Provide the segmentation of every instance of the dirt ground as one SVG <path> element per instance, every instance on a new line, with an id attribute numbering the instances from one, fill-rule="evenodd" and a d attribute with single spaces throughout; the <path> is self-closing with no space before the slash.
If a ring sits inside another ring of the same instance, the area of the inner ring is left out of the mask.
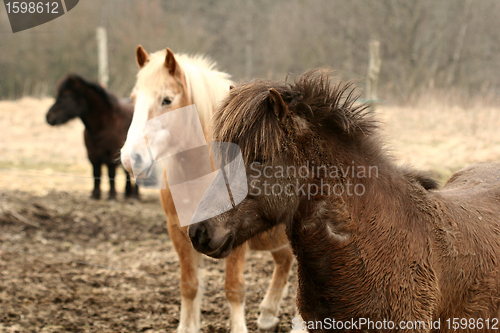
<path id="1" fill-rule="evenodd" d="M 3 129 L 2 137 L 8 139 L 0 143 L 0 217 L 0 332 L 174 332 L 178 325 L 180 301 L 178 259 L 167 233 L 164 214 L 158 199 L 158 191 L 141 189 L 141 201 L 123 199 L 124 173 L 117 172 L 117 189 L 121 195 L 117 202 L 90 200 L 92 185 L 91 170 L 83 143 L 83 126 L 78 119 L 63 126 L 51 127 L 44 122 L 44 115 L 53 101 L 49 99 L 39 100 L 27 98 L 16 102 L 0 101 L 0 125 Z M 205 290 L 202 306 L 202 332 L 229 332 L 229 309 L 224 292 L 224 262 L 206 257 L 203 263 Z M 257 330 L 258 305 L 264 296 L 272 274 L 273 262 L 270 253 L 249 252 L 245 273 L 247 294 L 246 312 L 248 329 L 252 332 Z M 296 278 L 292 273 L 288 295 L 283 301 L 279 332 L 289 332 L 294 312 L 294 297 L 296 289 Z M 101 188 L 108 191 L 107 180 L 105 176 Z"/>
<path id="2" fill-rule="evenodd" d="M 180 299 L 178 261 L 166 231 L 164 215 L 159 204 L 157 190 L 142 191 L 142 201 L 120 199 L 116 202 L 89 200 L 92 185 L 91 170 L 83 143 L 83 126 L 79 120 L 57 128 L 45 124 L 44 115 L 54 100 L 25 98 L 19 101 L 0 101 L 0 126 L 3 130 L 0 145 L 0 288 L 0 332 L 173 332 L 178 324 Z M 500 160 L 500 109 L 478 107 L 462 108 L 436 104 L 403 108 L 382 105 L 377 109 L 390 150 L 398 161 L 436 172 L 442 184 L 454 171 L 474 162 Z M 202 332 L 229 332 L 229 310 L 223 290 L 224 262 L 207 258 L 204 262 L 205 280 L 205 297 L 202 304 Z M 247 294 L 246 314 L 249 331 L 255 331 L 258 308 L 269 282 L 273 267 L 271 254 L 251 252 L 245 270 Z M 283 302 L 279 332 L 289 332 L 294 311 L 294 297 L 296 289 L 296 277 L 292 272 L 288 295 Z M 119 191 L 123 192 L 124 180 L 123 173 L 119 172 L 117 183 Z M 107 180 L 103 179 L 103 190 L 107 191 Z"/>
<path id="3" fill-rule="evenodd" d="M 148 195 L 139 202 L 133 200 L 113 202 L 91 200 L 88 195 L 59 191 L 40 196 L 18 191 L 9 191 L 0 193 L 0 332 L 173 332 L 178 324 L 180 299 L 179 286 L 179 267 L 176 254 L 168 237 L 163 214 L 156 196 Z M 224 273 L 224 262 L 206 258 L 203 265 L 205 273 L 205 295 L 202 307 L 202 332 L 229 332 L 229 308 L 223 291 Z M 263 298 L 273 267 L 271 254 L 252 252 L 246 264 L 247 318 L 249 329 L 255 332 L 259 301 Z M 294 312 L 295 278 L 292 276 L 290 290 L 283 303 L 279 332 L 288 332 Z"/>

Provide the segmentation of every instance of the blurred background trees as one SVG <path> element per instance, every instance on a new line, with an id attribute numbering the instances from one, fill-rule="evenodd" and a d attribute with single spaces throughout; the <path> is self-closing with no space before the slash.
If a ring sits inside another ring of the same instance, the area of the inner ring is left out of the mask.
<path id="1" fill-rule="evenodd" d="M 406 102 L 430 91 L 456 91 L 462 96 L 493 95 L 500 90 L 500 0 L 352 0 L 213 0 L 197 1 L 175 0 L 81 0 L 77 7 L 59 19 L 26 31 L 12 34 L 4 7 L 0 5 L 0 99 L 12 99 L 27 95 L 54 94 L 57 80 L 68 72 L 75 72 L 97 81 L 97 57 L 96 26 L 107 27 L 110 76 L 109 89 L 121 96 L 128 96 L 134 83 L 137 71 L 134 50 L 141 43 L 149 53 L 169 46 L 174 52 L 203 53 L 217 61 L 218 68 L 231 74 L 235 81 L 255 77 L 284 80 L 288 73 L 292 77 L 312 67 L 328 66 L 334 68 L 342 78 L 356 80 L 363 86 L 368 64 L 369 40 L 379 39 L 382 62 L 378 94 L 380 98 L 398 103 Z"/>

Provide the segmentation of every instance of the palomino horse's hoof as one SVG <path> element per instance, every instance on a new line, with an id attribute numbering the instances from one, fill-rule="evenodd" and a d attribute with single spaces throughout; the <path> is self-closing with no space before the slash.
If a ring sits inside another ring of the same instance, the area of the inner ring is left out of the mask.
<path id="1" fill-rule="evenodd" d="M 200 332 L 199 328 L 192 326 L 188 326 L 190 327 L 178 327 L 176 333 L 198 333 Z"/>
<path id="2" fill-rule="evenodd" d="M 289 332 L 291 333 L 308 333 L 308 331 L 306 330 L 300 329 L 302 328 L 296 328 L 298 329 L 293 329 L 293 330 Z"/>
<path id="3" fill-rule="evenodd" d="M 259 329 L 260 332 L 275 332 L 277 331 L 279 322 L 279 318 L 275 316 L 268 316 L 264 317 L 261 313 L 257 321 L 257 325 Z"/>

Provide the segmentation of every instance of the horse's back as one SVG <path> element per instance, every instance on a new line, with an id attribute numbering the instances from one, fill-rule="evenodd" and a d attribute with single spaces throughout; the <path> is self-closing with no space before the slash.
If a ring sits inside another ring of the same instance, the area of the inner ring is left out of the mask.
<path id="1" fill-rule="evenodd" d="M 442 297 L 455 306 L 448 309 L 447 317 L 481 317 L 486 318 L 498 315 L 500 309 L 499 304 L 496 300 L 500 297 L 500 163 L 479 163 L 463 169 L 454 174 L 441 190 L 431 192 L 437 200 L 436 204 L 440 212 L 435 222 L 435 233 L 438 244 L 436 253 L 440 254 L 439 261 L 441 262 L 440 275 Z M 458 299 L 456 295 L 466 295 Z"/>
<path id="2" fill-rule="evenodd" d="M 460 170 L 454 174 L 452 176 L 440 191 L 444 195 L 462 196 L 473 200 L 484 200 L 488 198 L 496 200 L 500 200 L 500 163 L 479 163 Z"/>
<path id="3" fill-rule="evenodd" d="M 448 207 L 449 213 L 455 218 L 466 220 L 471 216 L 475 216 L 482 221 L 481 225 L 486 226 L 485 223 L 500 228 L 500 163 L 479 163 L 460 170 L 453 175 L 441 190 L 435 192 L 436 195 L 440 196 L 444 205 Z"/>

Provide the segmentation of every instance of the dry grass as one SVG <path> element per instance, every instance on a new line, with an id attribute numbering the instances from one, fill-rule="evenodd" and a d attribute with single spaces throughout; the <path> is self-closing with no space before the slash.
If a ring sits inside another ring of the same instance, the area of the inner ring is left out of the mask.
<path id="1" fill-rule="evenodd" d="M 3 175 L 0 179 L 0 190 L 18 190 L 29 191 L 43 196 L 53 190 L 64 191 L 84 191 L 90 193 L 93 187 L 92 168 L 87 158 L 83 136 L 84 124 L 78 119 L 72 120 L 66 124 L 54 127 L 47 124 L 45 120 L 45 114 L 54 102 L 52 98 L 37 99 L 31 98 L 24 98 L 17 101 L 0 101 L 0 126 L 3 140 L 0 141 L 0 169 Z M 117 191 L 123 192 L 125 181 L 124 172 L 117 171 Z M 102 190 L 107 191 L 109 187 L 106 177 L 108 171 L 104 165 L 102 169 L 103 175 Z"/>
<path id="2" fill-rule="evenodd" d="M 475 103 L 467 108 L 455 106 L 434 99 L 428 100 L 421 98 L 419 105 L 409 107 L 379 106 L 376 111 L 381 121 L 388 147 L 401 164 L 409 164 L 420 169 L 431 170 L 439 173 L 441 182 L 445 180 L 454 172 L 461 168 L 476 162 L 500 160 L 500 109 Z M 53 102 L 51 98 L 40 99 L 24 98 L 17 101 L 0 101 L 0 123 L 3 139 L 0 145 L 0 168 L 4 176 L 0 179 L 0 188 L 4 190 L 27 190 L 42 195 L 52 190 L 81 191 L 90 192 L 92 188 L 91 169 L 83 142 L 83 124 L 77 119 L 65 125 L 52 127 L 45 122 L 45 114 Z M 121 190 L 123 173 L 119 172 L 118 186 Z M 107 181 L 103 181 L 103 189 L 107 190 Z M 73 177 L 60 176 L 67 173 Z"/>
<path id="3" fill-rule="evenodd" d="M 439 174 L 439 178 L 443 183 L 457 170 L 474 163 L 490 161 L 500 161 L 500 108 L 494 108 L 490 106 L 481 106 L 479 102 L 466 108 L 433 101 L 428 101 L 426 106 L 424 101 L 419 105 L 408 107 L 381 106 L 376 110 L 383 123 L 384 132 L 390 150 L 400 163 L 408 164 L 420 169 L 429 170 Z"/>

